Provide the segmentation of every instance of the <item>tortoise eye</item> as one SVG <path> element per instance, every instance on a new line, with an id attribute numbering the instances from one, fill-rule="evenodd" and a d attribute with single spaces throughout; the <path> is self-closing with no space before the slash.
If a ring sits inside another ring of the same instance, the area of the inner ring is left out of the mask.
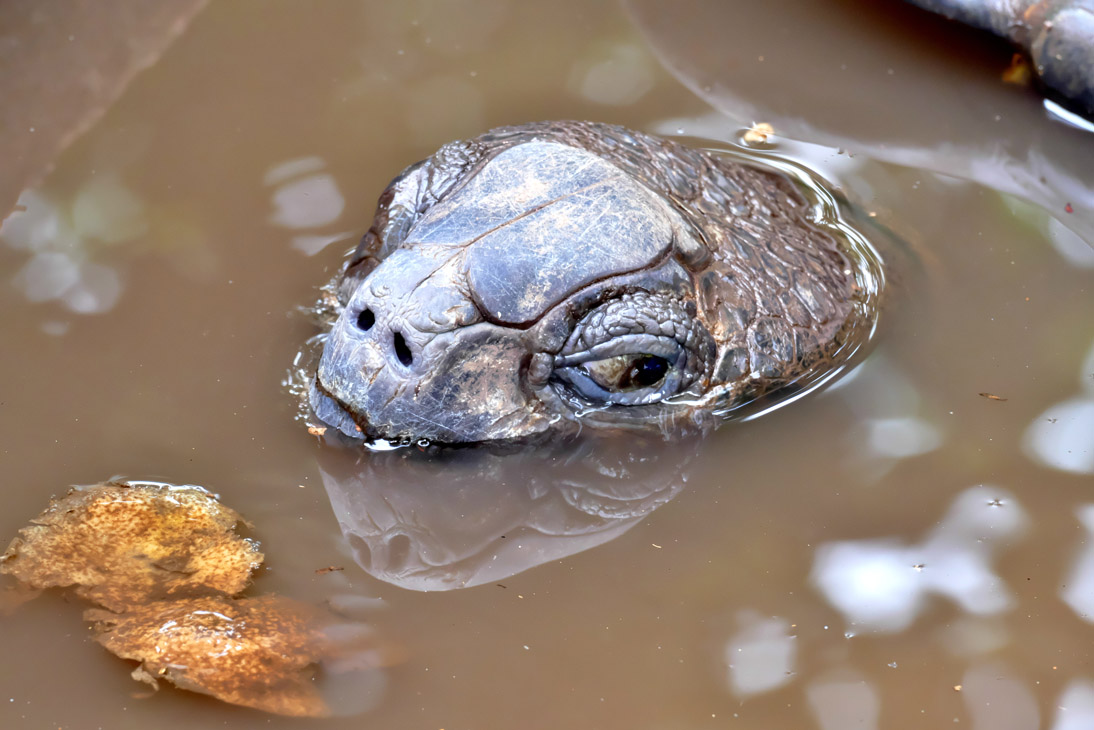
<path id="1" fill-rule="evenodd" d="M 658 384 L 664 379 L 670 368 L 670 362 L 662 357 L 646 354 L 628 354 L 585 362 L 581 367 L 596 384 L 611 392 L 627 392 L 652 387 Z"/>
<path id="2" fill-rule="evenodd" d="M 575 325 L 566 343 L 553 358 L 554 368 L 550 377 L 557 391 L 580 409 L 586 404 L 597 406 L 649 406 L 677 397 L 704 376 L 713 361 L 715 349 L 711 335 L 695 316 L 694 306 L 672 294 L 639 292 L 625 294 L 603 303 L 586 313 Z"/>

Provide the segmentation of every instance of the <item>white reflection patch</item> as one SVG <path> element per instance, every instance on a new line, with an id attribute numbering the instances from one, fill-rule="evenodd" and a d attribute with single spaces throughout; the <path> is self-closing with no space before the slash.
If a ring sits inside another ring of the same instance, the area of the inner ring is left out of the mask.
<path id="1" fill-rule="evenodd" d="M 1050 730 L 1089 730 L 1094 727 L 1094 681 L 1087 679 L 1081 679 L 1070 682 L 1056 703 L 1057 708 L 1056 719 Z"/>
<path id="2" fill-rule="evenodd" d="M 53 203 L 35 190 L 27 190 L 21 193 L 18 200 L 21 209 L 12 213 L 0 223 L 0 239 L 13 249 L 31 252 L 48 250 L 52 248 L 68 249 L 74 247 L 76 243 L 69 228 L 61 226 L 61 220 Z"/>
<path id="3" fill-rule="evenodd" d="M 901 631 L 912 623 L 930 594 L 940 594 L 951 599 L 967 612 L 979 615 L 997 613 L 1008 608 L 1012 601 L 1009 590 L 990 567 L 996 546 L 1020 535 L 1027 526 L 1026 514 L 1010 495 L 997 488 L 978 486 L 967 490 L 956 499 L 943 519 L 918 545 L 907 546 L 894 539 L 845 541 L 822 544 L 818 547 L 811 579 L 828 601 L 843 614 L 849 625 L 876 631 Z"/>
<path id="4" fill-rule="evenodd" d="M 1094 504 L 1086 504 L 1076 509 L 1076 514 L 1086 533 L 1082 546 L 1075 559 L 1065 584 L 1060 593 L 1061 598 L 1079 617 L 1088 622 L 1094 623 Z"/>
<path id="5" fill-rule="evenodd" d="M 79 279 L 79 265 L 69 255 L 59 252 L 43 252 L 34 255 L 17 276 L 17 280 L 23 288 L 25 297 L 32 303 L 40 303 L 63 296 Z"/>
<path id="6" fill-rule="evenodd" d="M 1036 701 L 1030 689 L 1017 679 L 1009 676 L 1005 669 L 994 665 L 984 665 L 969 669 L 964 676 L 961 693 L 968 711 L 972 718 L 972 730 L 1032 730 L 1040 727 L 1040 719 Z"/>
<path id="7" fill-rule="evenodd" d="M 1054 405 L 1037 417 L 1027 429 L 1023 441 L 1023 448 L 1030 457 L 1043 465 L 1058 470 L 1086 474 L 1094 474 L 1094 397 L 1077 397 Z"/>
<path id="8" fill-rule="evenodd" d="M 880 703 L 876 689 L 865 680 L 853 677 L 825 679 L 810 684 L 807 691 L 808 701 L 821 730 L 872 730 L 876 728 L 880 710 Z"/>
<path id="9" fill-rule="evenodd" d="M 12 280 L 29 302 L 38 303 L 57 300 L 71 311 L 80 314 L 102 314 L 112 309 L 122 294 L 123 280 L 117 269 L 94 259 L 101 249 L 145 236 L 150 228 L 145 205 L 115 174 L 105 173 L 80 188 L 70 208 L 60 206 L 33 189 L 24 191 L 19 198 L 22 209 L 14 213 L 0 225 L 0 237 L 9 247 L 30 253 L 30 258 Z M 60 333 L 55 327 L 51 333 Z"/>
<path id="10" fill-rule="evenodd" d="M 1094 344 L 1092 346 L 1080 368 L 1080 386 L 1085 392 L 1094 397 Z"/>
<path id="11" fill-rule="evenodd" d="M 915 570 L 920 555 L 915 548 L 907 548 L 890 541 L 829 542 L 818 548 L 812 579 L 832 605 L 844 615 L 849 624 L 884 631 L 898 631 L 908 626 L 916 615 L 924 598 L 925 582 L 920 571 Z"/>
<path id="12" fill-rule="evenodd" d="M 108 266 L 86 261 L 79 269 L 79 274 L 74 285 L 66 290 L 61 298 L 63 302 L 71 311 L 82 314 L 102 314 L 112 309 L 121 295 L 122 287 L 121 279 L 116 270 Z"/>
<path id="13" fill-rule="evenodd" d="M 1050 99 L 1043 99 L 1043 105 L 1050 116 L 1079 129 L 1089 132 L 1094 132 L 1094 123 L 1079 115 L 1063 107 L 1056 102 Z"/>
<path id="14" fill-rule="evenodd" d="M 333 243 L 341 241 L 349 242 L 355 235 L 353 232 L 341 232 L 336 234 L 326 235 L 309 235 L 303 234 L 292 237 L 292 247 L 308 256 L 312 256 L 317 254 Z"/>
<path id="15" fill-rule="evenodd" d="M 944 443 L 944 429 L 917 414 L 921 407 L 922 399 L 916 388 L 897 365 L 882 356 L 870 359 L 860 367 L 854 385 L 840 392 L 861 420 L 850 436 L 849 443 L 851 454 L 877 475 L 888 470 L 896 460 L 918 456 L 938 449 Z"/>
<path id="16" fill-rule="evenodd" d="M 144 202 L 113 173 L 106 173 L 90 180 L 78 191 L 72 205 L 71 214 L 73 230 L 78 238 L 83 240 L 92 239 L 109 244 L 119 244 L 145 236 L 149 229 L 148 213 Z"/>
<path id="17" fill-rule="evenodd" d="M 333 177 L 328 174 L 316 174 L 286 182 L 276 189 L 273 196 L 275 211 L 270 218 L 270 222 L 288 228 L 298 229 L 316 227 L 332 223 L 340 217 L 344 209 L 345 201 Z"/>
<path id="18" fill-rule="evenodd" d="M 725 660 L 728 666 L 728 678 L 730 687 L 734 694 L 741 698 L 775 689 L 791 681 L 796 655 L 796 638 L 790 634 L 791 628 L 789 621 L 776 617 L 764 618 L 752 612 L 743 612 L 739 619 L 742 628 L 728 643 L 725 650 Z"/>
<path id="19" fill-rule="evenodd" d="M 1094 346 L 1092 346 L 1080 367 L 1079 378 L 1079 389 L 1086 394 L 1057 403 L 1038 416 L 1027 428 L 1023 441 L 1023 449 L 1033 460 L 1051 468 L 1075 473 L 1094 474 Z"/>
<path id="20" fill-rule="evenodd" d="M 647 51 L 641 46 L 634 44 L 616 44 L 606 50 L 602 57 L 578 62 L 571 71 L 567 84 L 570 91 L 590 101 L 606 105 L 628 105 L 637 101 L 654 86 L 653 74 L 655 67 Z"/>
<path id="21" fill-rule="evenodd" d="M 1087 242 L 1079 235 L 1054 218 L 1050 218 L 1048 222 L 1047 229 L 1048 236 L 1053 246 L 1060 255 L 1072 265 L 1084 268 L 1094 268 L 1094 246 Z"/>
<path id="22" fill-rule="evenodd" d="M 875 455 L 898 459 L 919 455 L 936 449 L 942 444 L 942 437 L 938 430 L 922 419 L 911 417 L 901 418 L 871 419 L 867 422 L 869 448 Z"/>
<path id="23" fill-rule="evenodd" d="M 313 173 L 319 173 L 325 165 L 323 159 L 317 156 L 307 156 L 309 157 L 298 158 L 279 163 L 270 168 L 264 177 L 264 183 L 268 186 L 274 186 L 292 179 Z"/>

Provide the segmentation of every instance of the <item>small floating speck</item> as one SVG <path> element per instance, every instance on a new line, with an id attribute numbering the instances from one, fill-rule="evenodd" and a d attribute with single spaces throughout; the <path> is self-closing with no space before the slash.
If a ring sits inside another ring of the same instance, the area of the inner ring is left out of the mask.
<path id="1" fill-rule="evenodd" d="M 1019 85 L 1027 85 L 1031 82 L 1032 76 L 1032 71 L 1024 56 L 1016 52 L 1012 57 L 1010 64 L 1002 73 L 1002 79 L 1004 83 Z"/>
<path id="2" fill-rule="evenodd" d="M 769 138 L 774 135 L 774 129 L 771 124 L 764 122 L 754 123 L 752 127 L 743 133 L 743 141 L 749 144 L 760 144 L 768 142 Z"/>

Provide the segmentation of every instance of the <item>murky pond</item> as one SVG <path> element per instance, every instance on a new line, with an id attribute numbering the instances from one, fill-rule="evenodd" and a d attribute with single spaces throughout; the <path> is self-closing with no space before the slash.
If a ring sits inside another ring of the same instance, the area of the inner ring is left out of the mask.
<path id="1" fill-rule="evenodd" d="M 12 536 L 68 485 L 119 475 L 206 486 L 251 521 L 266 557 L 253 590 L 331 606 L 401 647 L 398 660 L 339 690 L 341 717 L 309 722 L 316 727 L 453 728 L 941 728 L 1074 730 L 1094 726 L 1094 191 L 1094 136 L 1062 123 L 1031 90 L 999 81 L 1010 53 L 901 4 L 833 2 L 675 5 L 499 2 L 435 3 L 210 3 L 29 191 L 0 233 L 4 354 L 0 362 L 0 462 L 5 467 L 0 537 Z M 417 459 L 403 451 L 371 455 L 328 447 L 306 432 L 282 383 L 314 325 L 303 311 L 371 221 L 376 197 L 393 175 L 446 142 L 500 125 L 549 118 L 593 119 L 730 147 L 753 121 L 775 127 L 767 151 L 810 167 L 915 253 L 898 264 L 870 357 L 833 386 L 759 418 L 728 425 L 701 441 Z M 293 727 L 302 724 L 167 687 L 154 694 L 93 640 L 76 602 L 50 593 L 0 618 L 0 727 Z"/>

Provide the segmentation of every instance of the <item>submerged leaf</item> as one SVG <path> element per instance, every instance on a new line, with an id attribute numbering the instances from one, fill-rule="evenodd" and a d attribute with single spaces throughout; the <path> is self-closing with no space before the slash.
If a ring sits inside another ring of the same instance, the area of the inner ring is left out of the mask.
<path id="1" fill-rule="evenodd" d="M 311 606 L 279 596 L 233 599 L 221 595 L 155 602 L 117 614 L 99 609 L 88 609 L 84 618 L 95 622 L 96 640 L 116 655 L 141 662 L 133 677 L 155 684 L 155 678 L 162 678 L 181 688 L 211 695 L 224 701 L 282 715 L 321 717 L 332 713 L 315 680 L 321 662 L 354 660 L 354 669 L 373 668 L 386 662 L 385 655 L 370 631 L 359 631 L 348 639 L 334 616 Z"/>
<path id="2" fill-rule="evenodd" d="M 212 493 L 196 486 L 173 486 L 160 483 L 116 481 L 72 490 L 64 497 L 52 500 L 48 508 L 14 539 L 0 560 L 0 572 L 9 574 L 32 589 L 74 585 L 79 595 L 115 611 L 157 599 L 214 592 L 234 595 L 247 586 L 252 571 L 264 560 L 256 542 L 241 537 L 233 531 L 242 519 L 236 512 L 220 504 Z"/>

